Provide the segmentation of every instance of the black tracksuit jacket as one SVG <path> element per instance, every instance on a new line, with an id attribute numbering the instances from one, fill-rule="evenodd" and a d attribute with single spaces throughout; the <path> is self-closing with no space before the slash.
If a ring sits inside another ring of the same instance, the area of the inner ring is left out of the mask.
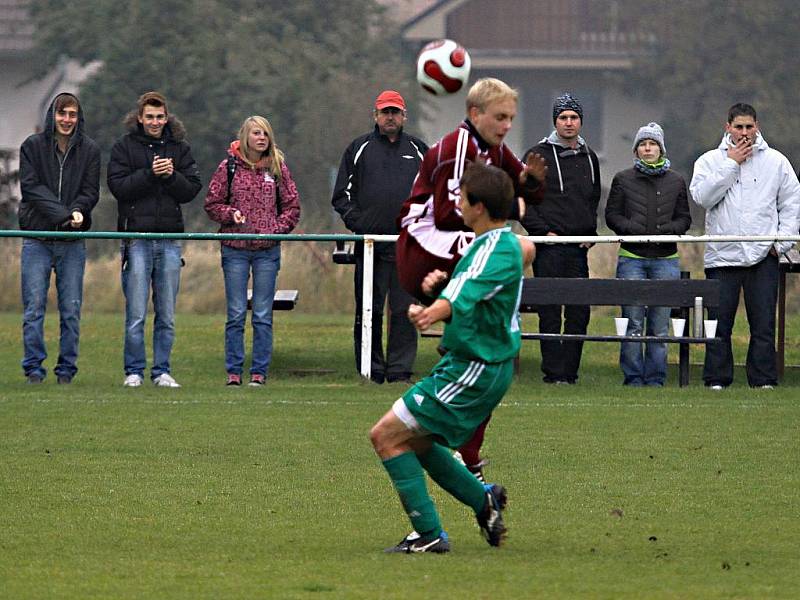
<path id="1" fill-rule="evenodd" d="M 348 229 L 358 234 L 398 234 L 396 218 L 409 194 L 423 157 L 429 147 L 421 140 L 402 131 L 397 141 L 393 142 L 380 133 L 377 124 L 372 132 L 358 137 L 347 148 L 343 154 L 332 198 L 332 204 Z"/>

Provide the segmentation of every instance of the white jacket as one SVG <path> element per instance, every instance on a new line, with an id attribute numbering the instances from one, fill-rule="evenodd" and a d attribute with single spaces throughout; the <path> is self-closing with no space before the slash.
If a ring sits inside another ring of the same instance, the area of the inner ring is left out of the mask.
<path id="1" fill-rule="evenodd" d="M 798 234 L 800 211 L 800 183 L 789 161 L 777 150 L 771 149 L 759 132 L 755 141 L 751 157 L 741 164 L 728 157 L 729 135 L 724 136 L 718 148 L 705 153 L 695 163 L 690 188 L 693 201 L 706 210 L 705 231 L 706 235 L 763 235 L 790 236 Z M 704 261 L 706 267 L 752 266 L 765 258 L 773 243 L 764 242 L 711 242 L 706 244 Z M 779 255 L 794 247 L 794 242 L 786 241 L 773 244 Z"/>

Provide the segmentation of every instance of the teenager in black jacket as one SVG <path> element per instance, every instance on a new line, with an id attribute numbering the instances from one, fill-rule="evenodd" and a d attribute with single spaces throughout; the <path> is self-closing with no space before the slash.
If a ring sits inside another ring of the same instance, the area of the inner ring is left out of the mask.
<path id="1" fill-rule="evenodd" d="M 553 108 L 554 131 L 524 154 L 524 161 L 532 154 L 540 154 L 548 164 L 544 200 L 539 205 L 528 205 L 522 223 L 529 235 L 543 236 L 578 235 L 589 236 L 597 235 L 597 211 L 601 193 L 601 187 L 598 158 L 580 135 L 583 118 L 583 108 L 576 98 L 567 93 L 556 99 Z M 592 243 L 538 245 L 532 271 L 538 277 L 589 277 L 587 252 Z M 540 344 L 542 359 L 543 381 L 547 383 L 577 383 L 583 342 L 550 340 L 542 340 Z M 563 306 L 563 333 L 562 328 L 562 305 L 549 305 L 539 307 L 539 330 L 543 333 L 586 334 L 590 316 L 590 306 Z"/>
<path id="2" fill-rule="evenodd" d="M 605 215 L 608 226 L 618 235 L 680 235 L 686 233 L 691 224 L 686 182 L 681 175 L 670 169 L 670 161 L 666 158 L 663 129 L 654 122 L 640 128 L 635 137 L 633 148 L 635 159 L 634 166 L 615 174 L 607 202 Z M 625 243 L 620 246 L 616 277 L 626 279 L 679 279 L 680 271 L 677 245 L 673 243 Z M 621 344 L 620 363 L 624 376 L 623 384 L 634 386 L 663 386 L 666 378 L 667 360 L 667 348 L 665 343 L 648 342 L 643 350 L 641 343 L 625 342 Z M 627 335 L 667 335 L 670 311 L 668 307 L 622 306 L 622 316 L 628 318 Z"/>
<path id="3" fill-rule="evenodd" d="M 47 112 L 43 132 L 27 137 L 20 149 L 20 179 L 22 196 L 19 212 L 20 229 L 32 231 L 85 231 L 91 227 L 91 212 L 99 198 L 100 151 L 94 141 L 84 134 L 84 115 L 77 97 L 66 92 L 56 95 Z M 85 245 L 83 240 L 60 240 L 45 237 L 23 239 L 21 262 L 21 278 L 23 305 L 23 336 L 24 354 L 22 366 L 29 383 L 41 383 L 47 374 L 42 364 L 46 358 L 43 325 L 51 273 L 55 271 L 60 321 L 60 352 L 54 371 L 59 384 L 69 384 L 77 371 L 80 317 L 85 259 Z"/>
<path id="4" fill-rule="evenodd" d="M 143 232 L 184 232 L 184 226 L 180 205 L 194 199 L 202 186 L 197 167 L 188 144 L 184 139 L 185 131 L 179 120 L 168 113 L 166 99 L 158 92 L 147 92 L 138 99 L 137 110 L 130 112 L 125 121 L 130 131 L 112 147 L 107 176 L 108 186 L 118 203 L 118 229 L 122 231 Z M 153 289 L 154 318 L 152 382 L 162 387 L 180 387 L 171 374 L 170 355 L 174 340 L 174 311 L 179 286 L 181 263 L 180 241 L 164 239 L 144 240 L 123 240 L 122 247 L 122 285 L 126 300 L 126 315 L 124 355 L 125 387 L 137 387 L 142 384 L 146 364 L 144 338 L 144 326 L 151 285 Z"/>

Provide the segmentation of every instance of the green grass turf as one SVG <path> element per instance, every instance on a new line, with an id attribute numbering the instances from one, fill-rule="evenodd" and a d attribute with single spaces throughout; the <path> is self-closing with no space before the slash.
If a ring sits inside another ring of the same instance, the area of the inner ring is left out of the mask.
<path id="1" fill-rule="evenodd" d="M 434 487 L 433 492 L 452 542 L 450 555 L 384 555 L 381 549 L 398 541 L 409 528 L 393 489 L 368 441 L 367 431 L 405 388 L 398 384 L 377 386 L 360 382 L 352 366 L 351 319 L 278 313 L 272 378 L 264 389 L 223 387 L 223 316 L 178 315 L 173 371 L 182 389 L 122 389 L 121 315 L 84 315 L 79 376 L 71 386 L 56 386 L 51 375 L 41 387 L 22 383 L 19 315 L 0 314 L 0 598 L 564 598 L 796 598 L 800 587 L 800 469 L 799 465 L 800 372 L 789 368 L 784 385 L 771 392 L 748 390 L 740 368 L 733 387 L 721 393 L 704 390 L 695 365 L 690 388 L 678 389 L 672 364 L 669 387 L 660 390 L 622 389 L 615 344 L 587 344 L 579 386 L 545 386 L 539 381 L 537 346 L 526 342 L 522 374 L 493 418 L 484 451 L 493 460 L 486 473 L 509 488 L 508 543 L 500 549 L 489 548 L 479 535 L 470 512 Z M 417 370 L 424 371 L 435 362 L 434 341 L 422 341 Z M 798 363 L 796 317 L 788 329 L 787 363 Z M 597 316 L 592 328 L 611 329 L 610 317 Z M 48 340 L 55 340 L 57 322 L 48 316 Z M 743 359 L 744 330 L 737 335 L 737 358 Z"/>

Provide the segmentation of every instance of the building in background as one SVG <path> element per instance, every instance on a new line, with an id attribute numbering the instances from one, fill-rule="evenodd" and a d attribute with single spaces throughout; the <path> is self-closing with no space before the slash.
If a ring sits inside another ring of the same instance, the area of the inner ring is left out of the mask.
<path id="1" fill-rule="evenodd" d="M 662 109 L 650 100 L 638 99 L 624 91 L 624 77 L 632 69 L 634 58 L 646 52 L 654 41 L 653 32 L 640 34 L 628 28 L 618 2 L 614 0 L 503 0 L 439 0 L 408 19 L 402 27 L 403 40 L 413 52 L 429 41 L 441 38 L 454 39 L 468 49 L 472 60 L 471 82 L 486 76 L 498 77 L 520 91 L 517 120 L 506 143 L 518 154 L 552 132 L 552 101 L 562 92 L 571 91 L 581 100 L 586 116 L 581 133 L 599 156 L 603 180 L 610 182 L 614 173 L 631 165 L 632 132 L 640 125 L 661 118 Z M 428 96 L 430 101 L 423 111 L 420 129 L 421 136 L 431 143 L 452 129 L 453 117 L 464 114 L 465 90 L 444 99 Z"/>

